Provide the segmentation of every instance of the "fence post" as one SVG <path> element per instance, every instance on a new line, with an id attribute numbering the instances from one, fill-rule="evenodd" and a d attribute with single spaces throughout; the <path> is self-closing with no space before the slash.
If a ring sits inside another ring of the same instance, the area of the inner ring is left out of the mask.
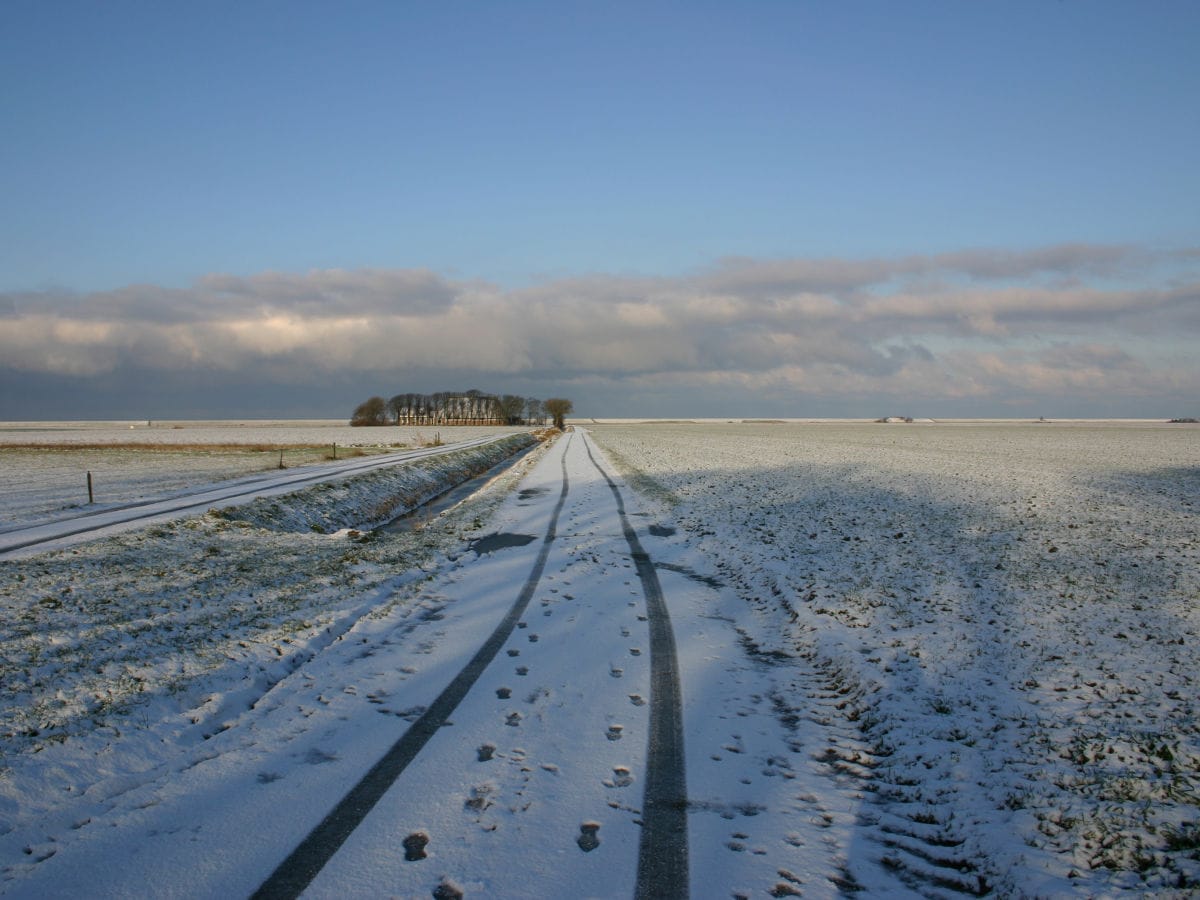
<path id="1" fill-rule="evenodd" d="M 332 445 L 332 456 L 333 460 L 337 460 L 337 452 L 336 441 Z"/>
<path id="2" fill-rule="evenodd" d="M 87 471 L 87 477 L 88 501 L 89 505 L 94 504 L 93 481 L 93 477 L 91 471 Z"/>

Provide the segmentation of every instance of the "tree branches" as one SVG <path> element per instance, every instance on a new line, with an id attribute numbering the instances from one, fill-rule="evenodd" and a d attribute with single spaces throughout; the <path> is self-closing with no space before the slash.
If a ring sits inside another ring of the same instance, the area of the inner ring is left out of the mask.
<path id="1" fill-rule="evenodd" d="M 397 394 L 386 400 L 380 396 L 371 397 L 354 409 L 350 424 L 354 426 L 408 425 L 544 425 L 548 417 L 552 417 L 561 429 L 562 416 L 571 411 L 571 401 L 560 399 L 545 401 L 508 394 L 496 396 L 474 389 L 463 392 L 438 392 L 430 394 L 408 393 Z M 549 408 L 552 402 L 562 411 L 558 415 Z"/>

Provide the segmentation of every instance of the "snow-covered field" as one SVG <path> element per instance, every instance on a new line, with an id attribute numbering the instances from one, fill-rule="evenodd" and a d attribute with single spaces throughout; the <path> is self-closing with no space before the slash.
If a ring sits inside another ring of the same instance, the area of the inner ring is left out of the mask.
<path id="1" fill-rule="evenodd" d="M 48 442 L 69 445 L 141 443 L 163 445 L 210 444 L 264 444 L 287 445 L 337 443 L 341 446 L 394 446 L 398 443 L 407 446 L 442 433 L 444 437 L 453 434 L 462 439 L 483 434 L 509 432 L 518 429 L 492 426 L 401 426 L 349 427 L 344 420 L 274 420 L 142 421 L 0 422 L 0 446 Z"/>
<path id="2" fill-rule="evenodd" d="M 678 642 L 686 737 L 692 896 L 868 895 L 1195 896 L 1200 890 L 1200 737 L 1197 720 L 1200 626 L 1200 429 L 1184 425 L 701 424 L 589 425 L 589 435 L 636 490 L 625 499 L 660 576 Z M 274 849 L 229 848 L 235 807 L 285 851 L 338 792 L 336 777 L 358 777 L 387 742 L 370 723 L 411 721 L 485 633 L 473 610 L 511 603 L 534 548 L 470 553 L 469 541 L 491 532 L 531 533 L 556 494 L 562 441 L 534 453 L 479 494 L 411 533 L 374 534 L 345 528 L 371 522 L 380 496 L 421 492 L 469 459 L 430 460 L 407 475 L 381 473 L 0 564 L 0 892 L 21 896 L 120 882 L 140 866 L 170 873 L 159 893 L 206 896 L 205 885 L 255 886 L 232 860 L 275 863 Z M 470 694 L 408 796 L 436 826 L 428 860 L 408 864 L 393 832 L 366 831 L 344 859 L 313 884 L 316 895 L 344 893 L 352 878 L 381 891 L 391 877 L 488 893 L 487 885 L 563 886 L 572 894 L 630 890 L 647 688 L 644 623 L 631 564 L 601 505 L 613 502 L 574 438 L 569 497 L 543 582 L 484 690 Z M 435 780 L 469 756 L 453 789 Z M 275 798 L 252 816 L 248 797 Z M 170 859 L 199 864 L 185 874 Z"/>
<path id="3" fill-rule="evenodd" d="M 1200 886 L 1200 429 L 1184 425 L 821 425 L 595 427 L 594 436 L 644 489 L 664 500 L 718 575 L 746 604 L 738 622 L 751 648 L 776 663 L 781 715 L 824 718 L 831 735 L 853 733 L 827 747 L 831 766 L 874 799 L 860 808 L 861 829 L 884 850 L 883 862 L 922 890 L 992 887 L 1004 896 L 1105 895 L 1127 891 L 1195 896 Z"/>
<path id="4" fill-rule="evenodd" d="M 289 467 L 308 464 L 332 457 L 427 445 L 439 438 L 446 443 L 519 430 L 499 427 L 348 427 L 344 421 L 317 420 L 311 421 L 145 422 L 0 422 L 0 526 L 43 518 L 87 504 L 87 472 L 93 474 L 93 495 L 97 507 L 110 506 L 277 468 L 281 459 Z"/>
<path id="5" fill-rule="evenodd" d="M 113 786 L 138 783 L 138 775 L 223 728 L 226 715 L 244 708 L 367 615 L 380 616 L 406 600 L 428 575 L 423 569 L 437 549 L 475 528 L 529 464 L 500 476 L 470 507 L 451 510 L 434 527 L 379 536 L 346 528 L 350 523 L 369 529 L 466 477 L 487 470 L 530 439 L 516 434 L 507 443 L 454 452 L 348 480 L 319 484 L 283 498 L 274 497 L 88 542 L 71 549 L 0 562 L 0 847 L 0 872 L 40 855 L 12 833 L 20 822 L 41 834 L 73 791 L 102 794 Z"/>

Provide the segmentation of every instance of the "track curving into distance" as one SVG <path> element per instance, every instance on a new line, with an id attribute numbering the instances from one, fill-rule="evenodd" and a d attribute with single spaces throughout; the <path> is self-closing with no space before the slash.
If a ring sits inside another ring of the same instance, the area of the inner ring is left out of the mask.
<path id="1" fill-rule="evenodd" d="M 532 598 L 543 573 L 556 533 L 557 523 L 569 491 L 566 458 L 573 435 L 569 435 L 562 459 L 562 488 L 534 566 L 512 607 L 484 644 L 428 708 L 263 883 L 252 896 L 256 898 L 295 898 L 306 888 L 430 739 L 444 724 L 508 639 Z"/>
<path id="2" fill-rule="evenodd" d="M 682 696 L 675 642 L 668 611 L 654 565 L 629 521 L 618 486 L 593 455 L 590 443 L 585 436 L 584 442 L 590 460 L 607 482 L 614 496 L 623 532 L 646 598 L 650 643 L 651 686 L 649 730 L 643 810 L 643 825 L 639 846 L 636 897 L 642 900 L 653 898 L 687 898 L 689 893 L 686 774 L 682 717 Z"/>
<path id="3" fill-rule="evenodd" d="M 684 765 L 681 687 L 671 622 L 655 569 L 628 518 L 619 486 L 598 462 L 586 436 L 579 434 L 589 459 L 611 489 L 623 532 L 645 595 L 650 644 L 650 701 L 645 784 L 635 892 L 636 898 L 687 898 L 689 893 L 686 770 Z M 534 595 L 543 574 L 569 490 L 566 453 L 576 435 L 569 434 L 562 458 L 562 487 L 535 562 L 512 607 L 478 651 L 425 711 L 259 887 L 253 898 L 295 898 L 303 892 L 452 714 L 509 638 Z"/>

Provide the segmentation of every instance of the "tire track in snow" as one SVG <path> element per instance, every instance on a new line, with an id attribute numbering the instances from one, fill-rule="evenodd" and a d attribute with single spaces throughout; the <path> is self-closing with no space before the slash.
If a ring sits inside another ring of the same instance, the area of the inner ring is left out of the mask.
<path id="1" fill-rule="evenodd" d="M 649 726 L 643 811 L 643 827 L 640 838 L 636 892 L 637 898 L 685 898 L 689 895 L 686 774 L 682 717 L 682 696 L 674 636 L 669 615 L 655 567 L 628 519 L 619 487 L 593 455 L 589 439 L 583 440 L 590 460 L 606 481 L 614 496 L 623 532 L 646 598 L 650 644 L 651 681 Z"/>
<path id="2" fill-rule="evenodd" d="M 536 561 L 516 601 L 485 643 L 428 708 L 263 883 L 254 894 L 255 898 L 295 898 L 306 888 L 430 739 L 444 724 L 508 639 L 532 598 L 543 573 L 556 532 L 558 520 L 569 491 L 566 458 L 573 435 L 569 435 L 562 455 L 562 488 Z"/>

